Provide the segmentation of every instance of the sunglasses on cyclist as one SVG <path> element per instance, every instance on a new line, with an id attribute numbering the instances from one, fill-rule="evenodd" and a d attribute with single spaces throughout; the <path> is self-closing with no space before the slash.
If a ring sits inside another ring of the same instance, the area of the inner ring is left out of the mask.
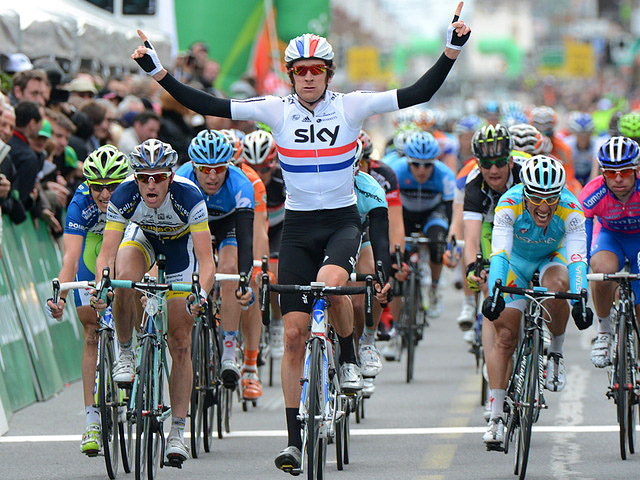
<path id="1" fill-rule="evenodd" d="M 220 175 L 226 172 L 228 166 L 227 164 L 213 165 L 202 165 L 196 164 L 195 167 L 202 173 L 208 175 L 212 172 L 216 173 L 216 175 Z"/>
<path id="2" fill-rule="evenodd" d="M 529 194 L 525 194 L 526 199 L 534 205 L 539 206 L 544 202 L 550 207 L 558 204 L 560 199 L 560 195 L 554 195 L 546 197 L 535 195 Z"/>
<path id="3" fill-rule="evenodd" d="M 498 168 L 502 168 L 507 165 L 509 161 L 509 157 L 502 157 L 504 158 L 499 158 L 490 160 L 486 159 L 482 160 L 479 159 L 478 162 L 481 168 L 488 169 L 489 169 L 494 165 Z"/>
<path id="4" fill-rule="evenodd" d="M 274 166 L 273 162 L 269 164 L 267 164 L 257 168 L 260 173 L 267 173 L 271 171 Z"/>
<path id="5" fill-rule="evenodd" d="M 424 169 L 431 167 L 435 165 L 435 161 L 420 162 L 418 161 L 412 161 L 408 163 L 410 164 L 410 165 L 417 169 L 421 167 L 422 166 L 426 168 Z"/>
<path id="6" fill-rule="evenodd" d="M 600 169 L 604 177 L 610 180 L 615 180 L 619 174 L 621 178 L 627 178 L 633 176 L 636 172 L 636 168 L 625 168 L 621 169 Z"/>
<path id="7" fill-rule="evenodd" d="M 292 67 L 288 70 L 297 76 L 306 76 L 307 73 L 310 72 L 315 76 L 323 74 L 327 71 L 327 66 L 323 64 L 314 64 L 316 65 L 303 66 L 301 65 Z"/>
<path id="8" fill-rule="evenodd" d="M 87 183 L 89 186 L 90 190 L 97 193 L 101 193 L 105 188 L 110 194 L 114 191 L 121 182 L 121 181 L 110 182 L 106 183 L 87 181 Z"/>
<path id="9" fill-rule="evenodd" d="M 139 181 L 145 184 L 149 183 L 152 180 L 157 184 L 162 182 L 166 180 L 171 176 L 171 172 L 162 172 L 151 174 L 140 172 L 135 172 L 135 178 Z"/>

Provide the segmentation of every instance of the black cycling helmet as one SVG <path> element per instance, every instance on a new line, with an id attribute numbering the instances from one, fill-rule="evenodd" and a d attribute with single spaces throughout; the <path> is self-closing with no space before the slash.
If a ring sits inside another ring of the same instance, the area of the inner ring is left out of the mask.
<path id="1" fill-rule="evenodd" d="M 513 148 L 513 142 L 508 129 L 504 126 L 498 124 L 496 125 L 486 125 L 476 132 L 472 140 L 472 153 L 480 160 L 493 160 L 495 159 L 509 157 Z"/>

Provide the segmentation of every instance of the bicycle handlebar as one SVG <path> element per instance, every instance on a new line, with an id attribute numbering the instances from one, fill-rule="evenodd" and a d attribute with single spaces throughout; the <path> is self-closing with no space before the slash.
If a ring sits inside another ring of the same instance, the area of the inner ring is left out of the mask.
<path id="1" fill-rule="evenodd" d="M 495 284 L 495 290 L 504 293 L 508 293 L 527 296 L 535 298 L 551 298 L 573 300 L 582 300 L 586 301 L 587 297 L 587 290 L 583 288 L 581 293 L 561 292 L 553 292 L 549 291 L 544 287 L 525 288 L 519 287 L 503 286 L 498 278 Z"/>
<path id="2" fill-rule="evenodd" d="M 615 281 L 626 280 L 624 279 L 631 281 L 636 280 L 640 280 L 640 274 L 634 274 L 624 271 L 609 274 L 601 273 L 593 273 L 587 274 L 587 280 L 594 281 L 606 281 L 611 280 Z"/>

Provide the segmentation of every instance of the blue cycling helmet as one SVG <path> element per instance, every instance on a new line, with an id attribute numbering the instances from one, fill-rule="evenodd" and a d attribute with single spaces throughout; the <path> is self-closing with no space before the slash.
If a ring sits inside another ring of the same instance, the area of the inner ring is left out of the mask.
<path id="1" fill-rule="evenodd" d="M 420 132 L 415 132 L 408 136 L 404 145 L 404 155 L 412 159 L 423 160 L 427 160 L 436 159 L 440 153 L 440 147 L 438 142 L 431 133 L 422 131 Z"/>
<path id="2" fill-rule="evenodd" d="M 522 167 L 520 174 L 520 178 L 523 185 L 525 194 L 540 195 L 559 195 L 562 191 L 566 182 L 566 174 L 561 162 L 552 157 L 544 155 L 536 155 L 526 160 Z"/>
<path id="3" fill-rule="evenodd" d="M 162 168 L 171 169 L 176 166 L 178 159 L 178 154 L 169 144 L 156 139 L 149 139 L 134 148 L 136 149 L 130 154 L 129 165 L 135 171 L 157 169 Z"/>
<path id="4" fill-rule="evenodd" d="M 568 128 L 571 133 L 592 133 L 595 127 L 593 120 L 590 114 L 583 112 L 576 111 L 571 113 L 568 118 Z"/>
<path id="5" fill-rule="evenodd" d="M 486 122 L 480 117 L 476 115 L 466 115 L 456 122 L 454 128 L 454 132 L 458 134 L 465 133 L 474 132 L 482 127 Z"/>
<path id="6" fill-rule="evenodd" d="M 189 158 L 196 164 L 220 164 L 229 162 L 233 153 L 233 148 L 231 144 L 224 134 L 216 130 L 201 130 L 192 140 L 189 146 L 188 151 Z"/>
<path id="7" fill-rule="evenodd" d="M 528 119 L 524 112 L 511 112 L 503 115 L 500 123 L 505 126 L 508 127 L 519 124 L 527 123 Z"/>
<path id="8" fill-rule="evenodd" d="M 637 165 L 640 154 L 640 149 L 637 142 L 627 137 L 619 136 L 615 136 L 605 142 L 600 148 L 597 155 L 599 164 L 601 168 L 623 168 Z"/>

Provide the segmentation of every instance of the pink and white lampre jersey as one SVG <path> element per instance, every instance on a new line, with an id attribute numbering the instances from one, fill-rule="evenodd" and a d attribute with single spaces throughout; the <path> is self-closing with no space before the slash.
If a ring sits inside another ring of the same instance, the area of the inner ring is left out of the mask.
<path id="1" fill-rule="evenodd" d="M 593 220 L 594 217 L 598 217 L 603 227 L 613 232 L 628 233 L 640 233 L 640 179 L 636 179 L 636 186 L 630 198 L 624 203 L 622 203 L 614 197 L 610 190 L 606 187 L 603 176 L 599 176 L 586 184 L 580 194 L 579 199 L 583 207 L 584 213 L 587 220 Z"/>

